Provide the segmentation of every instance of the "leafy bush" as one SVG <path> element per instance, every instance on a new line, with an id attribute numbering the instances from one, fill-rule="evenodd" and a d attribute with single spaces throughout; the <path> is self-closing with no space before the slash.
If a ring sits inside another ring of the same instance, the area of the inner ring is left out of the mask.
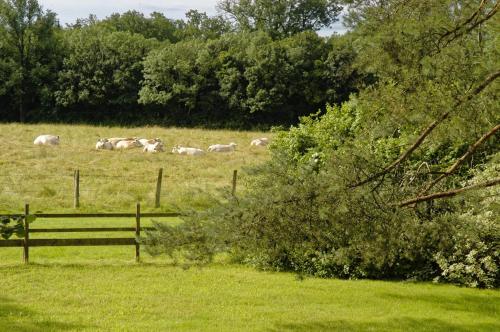
<path id="1" fill-rule="evenodd" d="M 24 236 L 25 230 L 24 224 L 25 216 L 4 216 L 0 215 L 0 237 L 7 240 L 13 235 L 15 235 L 20 238 Z M 28 222 L 31 223 L 37 218 L 31 214 L 28 218 Z"/>
<path id="2" fill-rule="evenodd" d="M 276 134 L 276 138 L 270 148 L 274 154 L 298 164 L 310 163 L 312 159 L 319 158 L 324 160 L 327 154 L 335 150 L 347 140 L 353 138 L 358 124 L 358 111 L 356 107 L 356 100 L 344 103 L 340 106 L 327 105 L 324 114 L 317 113 L 309 116 L 300 117 L 300 123 L 296 126 L 292 126 L 288 131 L 280 130 L 275 130 Z"/>
<path id="3" fill-rule="evenodd" d="M 436 282 L 442 280 L 474 287 L 491 288 L 500 286 L 500 226 L 498 219 L 500 212 L 500 203 L 498 199 L 500 188 L 493 187 L 480 194 L 472 193 L 468 195 L 468 201 L 456 218 L 456 225 L 455 230 L 451 235 L 452 240 L 450 246 L 444 250 L 436 253 L 435 258 L 441 270 L 440 276 L 436 278 Z M 476 172 L 475 177 L 467 184 L 476 184 L 494 176 L 500 169 L 500 153 L 496 153 L 485 166 L 483 170 Z"/>

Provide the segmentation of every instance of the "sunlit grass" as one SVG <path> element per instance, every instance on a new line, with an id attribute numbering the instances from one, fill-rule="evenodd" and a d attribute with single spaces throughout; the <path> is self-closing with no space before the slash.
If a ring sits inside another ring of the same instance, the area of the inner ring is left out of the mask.
<path id="1" fill-rule="evenodd" d="M 80 211 L 126 211 L 134 208 L 135 202 L 140 201 L 144 210 L 154 210 L 154 204 L 156 180 L 159 168 L 163 168 L 164 176 L 162 184 L 162 210 L 171 210 L 180 205 L 197 207 L 207 205 L 207 197 L 202 194 L 214 195 L 218 189 L 231 186 L 232 170 L 260 163 L 268 159 L 269 155 L 268 150 L 264 148 L 250 147 L 250 142 L 254 137 L 269 136 L 269 133 L 150 127 L 131 128 L 67 125 L 37 125 L 4 124 L 0 126 L 0 147 L 2 154 L 0 161 L 0 212 L 20 213 L 25 202 L 29 202 L 32 211 L 73 211 L 73 174 L 76 169 L 80 169 Z M 161 137 L 165 144 L 167 152 L 159 154 L 144 154 L 140 148 L 126 151 L 95 151 L 95 143 L 99 137 Z M 239 145 L 234 153 L 213 154 L 197 157 L 175 155 L 170 153 L 172 147 L 176 144 L 206 149 L 210 144 L 235 142 Z M 52 134 L 61 136 L 61 146 L 48 147 L 33 145 L 33 139 L 40 134 Z M 193 195 L 198 190 L 201 195 Z M 244 173 L 240 172 L 240 180 Z"/>
<path id="2" fill-rule="evenodd" d="M 496 331 L 500 329 L 499 313 L 500 295 L 498 291 L 483 291 L 440 285 L 369 281 L 351 281 L 312 279 L 298 280 L 293 274 L 259 272 L 245 267 L 213 265 L 209 267 L 188 269 L 162 264 L 101 264 L 99 265 L 44 265 L 0 267 L 2 290 L 0 297 L 0 331 L 7 331 L 390 331 Z"/>

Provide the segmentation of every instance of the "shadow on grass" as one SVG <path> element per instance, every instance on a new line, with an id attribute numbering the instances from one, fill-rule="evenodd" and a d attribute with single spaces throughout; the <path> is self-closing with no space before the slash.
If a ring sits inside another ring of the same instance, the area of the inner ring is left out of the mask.
<path id="1" fill-rule="evenodd" d="M 10 300 L 0 296 L 0 331 L 19 332 L 31 332 L 54 331 L 82 330 L 85 326 L 66 323 L 45 319 L 35 312 L 29 309 L 22 307 Z"/>
<path id="2" fill-rule="evenodd" d="M 169 262 L 143 262 L 137 263 L 133 261 L 119 260 L 93 260 L 84 260 L 72 263 L 67 263 L 58 261 L 44 262 L 31 262 L 27 265 L 23 264 L 16 264 L 16 263 L 0 265 L 0 271 L 2 268 L 11 269 L 13 268 L 29 270 L 31 268 L 49 269 L 56 268 L 66 268 L 70 269 L 79 268 L 107 268 L 111 267 L 120 268 L 157 268 L 182 267 L 181 265 Z"/>
<path id="3" fill-rule="evenodd" d="M 372 322 L 349 320 L 333 320 L 321 322 L 312 322 L 281 324 L 269 329 L 269 331 L 309 331 L 313 332 L 328 331 L 442 331 L 466 332 L 471 331 L 500 331 L 500 321 L 498 317 L 500 306 L 500 293 L 480 293 L 476 295 L 464 294 L 414 294 L 404 295 L 393 293 L 380 294 L 381 298 L 388 298 L 393 303 L 413 303 L 417 306 L 429 308 L 430 312 L 434 308 L 441 312 L 442 317 L 435 318 L 431 317 L 427 318 L 401 317 L 377 320 Z M 453 313 L 453 317 L 464 313 L 470 317 L 477 317 L 477 323 L 473 318 L 464 323 L 454 323 L 452 318 L 446 317 L 446 312 Z"/>
<path id="4" fill-rule="evenodd" d="M 417 294 L 405 295 L 388 293 L 381 296 L 391 300 L 404 301 L 412 303 L 417 303 L 419 302 L 426 306 L 431 306 L 443 310 L 455 312 L 462 312 L 472 314 L 483 317 L 498 318 L 500 307 L 500 293 L 490 296 L 484 293 L 475 295 L 465 294 L 442 294 Z M 498 324 L 495 325 L 497 331 L 500 331 L 500 320 L 498 320 Z"/>
<path id="5" fill-rule="evenodd" d="M 468 332 L 473 331 L 497 331 L 500 325 L 483 323 L 479 324 L 455 324 L 441 320 L 432 318 L 428 319 L 417 319 L 405 317 L 385 321 L 367 322 L 357 322 L 341 320 L 336 321 L 296 324 L 281 324 L 267 331 L 282 332 L 305 331 L 311 332 L 332 331 L 430 331 L 428 332 L 441 331 Z"/>

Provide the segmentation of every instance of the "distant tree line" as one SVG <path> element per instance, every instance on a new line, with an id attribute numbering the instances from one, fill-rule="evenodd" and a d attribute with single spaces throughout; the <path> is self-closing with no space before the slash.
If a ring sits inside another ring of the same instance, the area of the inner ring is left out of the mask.
<path id="1" fill-rule="evenodd" d="M 93 15 L 64 27 L 59 24 L 56 14 L 41 7 L 36 0 L 0 0 L 0 121 L 37 121 L 130 124 L 154 123 L 168 125 L 227 127 L 242 128 L 297 123 L 298 117 L 316 112 L 326 105 L 346 101 L 349 95 L 370 82 L 371 78 L 358 71 L 353 64 L 357 54 L 349 35 L 325 37 L 318 36 L 316 31 L 337 21 L 341 8 L 336 0 L 289 0 L 276 3 L 270 0 L 242 1 L 220 1 L 218 6 L 222 14 L 212 17 L 195 10 L 187 11 L 185 20 L 172 20 L 159 13 L 153 13 L 148 17 L 136 11 L 112 15 L 100 21 Z"/>

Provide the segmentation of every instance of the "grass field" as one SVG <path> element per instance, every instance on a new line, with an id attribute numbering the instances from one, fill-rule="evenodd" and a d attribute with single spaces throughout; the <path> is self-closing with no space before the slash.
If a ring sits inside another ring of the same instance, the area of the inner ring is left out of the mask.
<path id="1" fill-rule="evenodd" d="M 223 256 L 208 267 L 187 269 L 163 257 L 150 257 L 142 249 L 140 265 L 134 262 L 134 246 L 108 247 L 46 247 L 30 249 L 30 265 L 22 265 L 22 248 L 0 248 L 0 331 L 28 332 L 49 331 L 381 331 L 500 331 L 500 292 L 496 290 L 478 290 L 426 283 L 328 280 L 312 278 L 300 280 L 294 274 L 265 272 L 230 264 Z M 72 211 L 72 173 L 78 167 L 82 177 L 82 211 L 96 212 L 113 211 L 134 211 L 136 200 L 142 201 L 143 211 L 153 210 L 154 186 L 157 168 L 163 167 L 167 176 L 163 188 L 163 211 L 179 205 L 196 207 L 205 204 L 205 194 L 214 194 L 217 190 L 230 184 L 232 170 L 262 162 L 268 158 L 268 150 L 248 147 L 250 140 L 264 133 L 151 128 L 116 128 L 81 126 L 35 125 L 0 125 L 0 143 L 3 153 L 0 162 L 0 213 L 22 212 L 24 202 L 30 202 L 32 211 L 57 212 Z M 197 158 L 169 154 L 146 155 L 139 151 L 94 151 L 94 145 L 97 137 L 130 136 L 162 137 L 167 146 L 182 144 L 205 148 L 211 143 L 235 141 L 239 146 L 238 151 L 228 154 L 212 154 Z M 31 227 L 36 228 L 134 226 L 134 219 L 108 219 L 36 220 Z M 130 233 L 90 233 L 48 234 L 32 233 L 30 238 L 81 237 L 134 237 Z M 61 145 L 57 147 L 36 147 L 32 145 L 33 138 L 42 132 L 61 135 Z M 152 219 L 142 218 L 142 226 L 151 226 Z M 170 223 L 181 222 L 176 218 L 167 218 L 159 221 Z"/>
<path id="2" fill-rule="evenodd" d="M 73 197 L 73 174 L 75 169 L 80 169 L 81 211 L 103 212 L 108 211 L 133 211 L 136 202 L 140 200 L 144 211 L 153 210 L 156 180 L 159 167 L 164 169 L 162 192 L 162 210 L 171 210 L 173 206 L 202 206 L 206 202 L 203 194 L 214 194 L 217 189 L 230 186 L 233 170 L 260 163 L 268 158 L 269 154 L 266 148 L 250 147 L 250 140 L 270 134 L 258 132 L 218 131 L 152 127 L 130 128 L 90 126 L 0 124 L 0 149 L 2 153 L 0 160 L 0 212 L 22 213 L 24 203 L 29 201 L 32 211 L 57 212 L 72 211 Z M 95 143 L 99 137 L 160 137 L 165 143 L 167 153 L 145 154 L 139 148 L 126 151 L 95 151 Z M 213 153 L 198 157 L 174 155 L 170 153 L 172 147 L 177 144 L 205 149 L 212 144 L 234 142 L 238 144 L 237 151 L 230 153 Z M 52 134 L 61 136 L 60 146 L 33 146 L 33 139 L 40 134 Z M 240 172 L 239 189 L 244 191 L 244 173 Z"/>
<path id="3" fill-rule="evenodd" d="M 484 291 L 441 285 L 370 281 L 350 281 L 311 279 L 298 280 L 292 274 L 259 272 L 249 268 L 216 264 L 203 268 L 184 269 L 167 264 L 153 263 L 137 265 L 122 262 L 95 265 L 43 264 L 28 266 L 1 266 L 2 291 L 0 298 L 0 331 L 241 331 L 472 331 L 499 331 L 500 292 L 490 290 Z"/>

